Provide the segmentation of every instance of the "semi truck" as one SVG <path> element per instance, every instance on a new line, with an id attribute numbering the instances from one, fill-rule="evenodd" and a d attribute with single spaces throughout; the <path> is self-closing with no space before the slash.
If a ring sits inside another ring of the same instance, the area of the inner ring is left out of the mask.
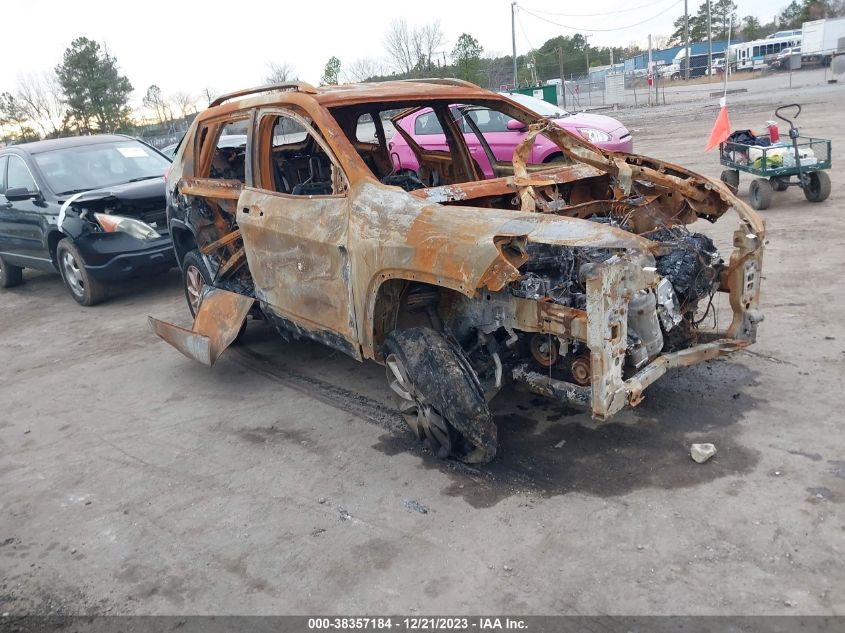
<path id="1" fill-rule="evenodd" d="M 802 30 L 801 44 L 802 64 L 819 63 L 824 66 L 828 66 L 833 56 L 838 52 L 845 52 L 845 17 L 838 17 L 811 21 L 803 23 Z"/>

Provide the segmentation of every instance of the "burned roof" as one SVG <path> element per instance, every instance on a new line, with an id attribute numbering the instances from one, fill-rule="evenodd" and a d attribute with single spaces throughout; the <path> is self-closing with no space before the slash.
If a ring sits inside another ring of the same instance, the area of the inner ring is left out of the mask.
<path id="1" fill-rule="evenodd" d="M 305 82 L 285 83 L 257 87 L 235 92 L 219 97 L 212 102 L 208 110 L 201 114 L 200 118 L 210 117 L 217 107 L 221 107 L 227 110 L 236 110 L 244 108 L 271 105 L 281 102 L 299 100 L 293 95 L 308 95 L 323 106 L 331 107 L 341 105 L 350 105 L 377 100 L 381 102 L 402 101 L 437 98 L 461 100 L 480 98 L 500 97 L 471 83 L 456 79 L 424 79 L 411 81 L 400 80 L 375 83 L 365 83 L 315 87 Z"/>

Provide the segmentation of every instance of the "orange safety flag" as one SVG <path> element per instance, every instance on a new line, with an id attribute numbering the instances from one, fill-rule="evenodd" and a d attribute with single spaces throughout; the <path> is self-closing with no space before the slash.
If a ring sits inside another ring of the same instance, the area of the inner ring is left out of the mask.
<path id="1" fill-rule="evenodd" d="M 724 99 L 722 99 L 720 111 L 710 135 L 705 151 L 709 151 L 721 143 L 726 141 L 730 133 L 730 124 Z"/>

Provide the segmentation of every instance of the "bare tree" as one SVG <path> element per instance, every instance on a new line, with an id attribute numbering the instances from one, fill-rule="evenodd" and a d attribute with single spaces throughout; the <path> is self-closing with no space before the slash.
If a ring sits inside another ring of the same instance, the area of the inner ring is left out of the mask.
<path id="1" fill-rule="evenodd" d="M 285 62 L 278 64 L 274 62 L 269 62 L 267 65 L 267 73 L 264 79 L 267 84 L 271 84 L 297 81 L 298 79 L 296 70 L 292 65 Z"/>
<path id="2" fill-rule="evenodd" d="M 189 115 L 197 112 L 196 103 L 196 97 L 193 95 L 182 91 L 171 94 L 169 101 L 177 112 L 179 112 L 183 119 L 187 118 Z"/>
<path id="3" fill-rule="evenodd" d="M 364 82 L 371 78 L 383 75 L 385 71 L 384 67 L 381 61 L 368 58 L 361 58 L 354 61 L 345 68 L 342 73 L 345 82 L 350 83 L 355 83 Z"/>
<path id="4" fill-rule="evenodd" d="M 438 21 L 419 27 L 410 28 L 403 18 L 392 20 L 384 41 L 384 45 L 391 65 L 394 69 L 408 77 L 425 75 L 431 72 L 436 54 L 446 41 L 445 36 Z"/>
<path id="5" fill-rule="evenodd" d="M 662 50 L 668 47 L 670 38 L 669 36 L 661 35 L 657 35 L 652 37 L 652 46 L 653 50 Z"/>
<path id="6" fill-rule="evenodd" d="M 423 74 L 431 71 L 433 66 L 433 58 L 439 48 L 445 44 L 446 39 L 438 20 L 434 22 L 412 30 L 411 38 L 416 69 Z"/>
<path id="7" fill-rule="evenodd" d="M 66 125 L 67 109 L 62 97 L 62 88 L 54 72 L 22 74 L 18 76 L 17 100 L 31 123 L 38 127 L 44 137 L 57 136 L 65 130 Z"/>
<path id="8" fill-rule="evenodd" d="M 163 97 L 161 90 L 157 85 L 153 84 L 148 89 L 142 100 L 143 105 L 152 111 L 160 124 L 165 124 L 173 119 L 172 112 L 170 106 Z"/>
<path id="9" fill-rule="evenodd" d="M 216 89 L 211 87 L 207 87 L 202 91 L 202 96 L 204 96 L 209 106 L 211 103 L 219 94 Z"/>
<path id="10" fill-rule="evenodd" d="M 412 34 L 404 18 L 399 18 L 391 21 L 389 28 L 384 40 L 384 45 L 389 57 L 392 66 L 398 71 L 407 75 L 411 74 L 414 68 L 415 64 Z"/>

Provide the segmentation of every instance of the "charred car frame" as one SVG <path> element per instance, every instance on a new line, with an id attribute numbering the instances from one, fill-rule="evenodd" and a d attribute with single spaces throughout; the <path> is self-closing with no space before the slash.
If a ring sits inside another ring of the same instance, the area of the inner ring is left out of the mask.
<path id="1" fill-rule="evenodd" d="M 211 365 L 236 338 L 249 314 L 268 320 L 285 336 L 306 336 L 362 360 L 371 359 L 385 365 L 389 384 L 409 425 L 436 455 L 474 462 L 492 460 L 497 448 L 496 429 L 487 403 L 509 379 L 603 420 L 642 400 L 645 389 L 669 370 L 725 355 L 753 343 L 762 316 L 758 308 L 764 236 L 764 222 L 723 184 L 668 163 L 633 154 L 608 153 L 494 93 L 454 79 L 315 88 L 301 82 L 246 90 L 219 98 L 197 118 L 178 151 L 167 182 L 169 224 L 195 321 L 190 330 L 150 318 L 154 331 L 189 357 Z M 497 161 L 480 130 L 474 129 L 494 175 L 486 180 L 466 144 L 457 119 L 473 109 L 488 109 L 522 122 L 529 131 L 510 161 Z M 390 154 L 384 125 L 421 107 L 434 110 L 449 144 L 445 150 L 423 149 L 406 135 L 420 168 L 404 170 Z M 739 219 L 730 256 L 724 261 L 710 238 L 687 227 L 700 218 L 714 223 L 732 207 Z M 717 293 L 727 294 L 733 319 L 725 329 L 701 327 Z M 562 157 L 552 164 L 528 164 L 532 145 L 539 134 L 559 145 Z M 248 135 L 243 148 L 219 148 L 216 138 L 234 130 Z"/>

